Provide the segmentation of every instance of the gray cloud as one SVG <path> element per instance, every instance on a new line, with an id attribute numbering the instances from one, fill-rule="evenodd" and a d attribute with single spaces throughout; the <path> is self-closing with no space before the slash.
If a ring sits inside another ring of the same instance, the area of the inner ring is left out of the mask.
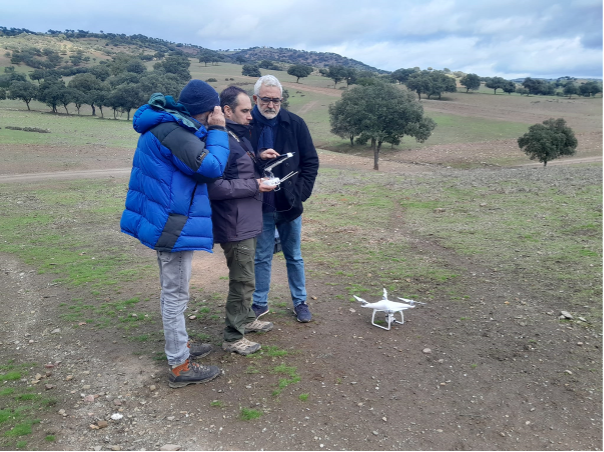
<path id="1" fill-rule="evenodd" d="M 385 70 L 417 66 L 469 71 L 488 76 L 555 76 L 568 75 L 602 77 L 602 2 L 598 0 L 501 0 L 495 3 L 482 0 L 355 0 L 327 2 L 316 0 L 292 0 L 281 2 L 235 0 L 209 3 L 186 0 L 176 3 L 155 0 L 123 2 L 115 0 L 98 1 L 24 0 L 3 6 L 2 25 L 27 28 L 37 31 L 52 29 L 80 29 L 130 34 L 139 33 L 176 42 L 191 43 L 215 49 L 230 49 L 257 46 L 288 47 L 310 50 L 335 52 Z"/>

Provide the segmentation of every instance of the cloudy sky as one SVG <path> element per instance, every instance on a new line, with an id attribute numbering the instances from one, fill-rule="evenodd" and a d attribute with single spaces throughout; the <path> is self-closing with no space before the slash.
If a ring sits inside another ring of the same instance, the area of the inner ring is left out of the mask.
<path id="1" fill-rule="evenodd" d="M 459 70 L 484 76 L 523 77 L 554 77 L 567 76 L 602 78 L 602 0 L 331 0 L 261 0 L 181 1 L 153 0 L 20 0 L 2 2 L 0 9 L 0 25 L 28 29 L 38 32 L 69 29 L 144 35 L 176 42 L 195 44 L 214 49 L 233 49 L 257 46 L 286 47 L 311 51 L 334 52 L 384 70 L 412 67 Z"/>

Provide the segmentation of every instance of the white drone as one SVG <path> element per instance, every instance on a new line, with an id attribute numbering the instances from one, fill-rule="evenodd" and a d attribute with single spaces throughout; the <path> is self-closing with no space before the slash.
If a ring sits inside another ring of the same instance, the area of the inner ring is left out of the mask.
<path id="1" fill-rule="evenodd" d="M 298 171 L 292 172 L 280 179 L 272 174 L 272 169 L 284 162 L 290 158 L 293 157 L 294 153 L 287 153 L 278 157 L 275 162 L 269 165 L 264 168 L 264 179 L 263 184 L 276 187 L 275 191 L 279 191 L 279 185 L 291 177 L 298 173 Z"/>
<path id="2" fill-rule="evenodd" d="M 375 326 L 383 329 L 390 330 L 392 323 L 404 324 L 404 318 L 403 311 L 407 309 L 414 308 L 417 303 L 424 304 L 424 303 L 398 297 L 396 297 L 406 303 L 402 303 L 388 300 L 388 295 L 385 287 L 383 290 L 383 299 L 374 303 L 370 303 L 363 299 L 354 295 L 352 296 L 364 307 L 373 309 L 373 313 L 371 323 Z M 375 323 L 375 316 L 377 312 L 384 312 L 386 321 L 388 325 L 387 327 L 382 326 Z M 394 314 L 398 312 L 400 313 L 401 321 L 396 320 Z"/>

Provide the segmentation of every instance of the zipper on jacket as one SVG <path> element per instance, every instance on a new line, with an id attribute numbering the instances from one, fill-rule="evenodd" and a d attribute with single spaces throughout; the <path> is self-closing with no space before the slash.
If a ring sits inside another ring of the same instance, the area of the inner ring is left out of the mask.
<path id="1" fill-rule="evenodd" d="M 189 209 L 189 211 L 193 203 L 195 195 L 197 189 L 199 184 L 196 184 L 192 194 L 190 202 Z"/>

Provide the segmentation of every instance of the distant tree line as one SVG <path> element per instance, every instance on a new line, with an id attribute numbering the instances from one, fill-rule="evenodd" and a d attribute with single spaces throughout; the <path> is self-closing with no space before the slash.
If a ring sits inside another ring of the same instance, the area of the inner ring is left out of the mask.
<path id="1" fill-rule="evenodd" d="M 177 97 L 183 87 L 191 78 L 189 70 L 190 60 L 180 52 L 172 52 L 154 64 L 152 71 L 148 71 L 143 61 L 137 56 L 124 53 L 117 53 L 110 62 L 104 62 L 88 68 L 86 72 L 77 74 L 66 84 L 62 78 L 61 71 L 54 69 L 37 69 L 29 74 L 30 82 L 24 74 L 15 72 L 13 67 L 5 68 L 5 73 L 0 76 L 0 87 L 6 98 L 21 100 L 30 108 L 30 101 L 35 100 L 47 104 L 55 114 L 62 106 L 69 115 L 68 105 L 73 104 L 79 113 L 82 105 L 89 105 L 92 110 L 92 115 L 96 115 L 97 107 L 102 117 L 104 107 L 111 108 L 115 119 L 118 112 L 126 113 L 129 120 L 131 110 L 139 107 L 147 102 L 152 93 L 159 92 Z"/>
<path id="2" fill-rule="evenodd" d="M 407 85 L 408 89 L 417 92 L 419 99 L 423 93 L 429 98 L 436 95 L 440 100 L 442 92 L 456 92 L 456 79 L 450 75 L 459 78 L 459 84 L 466 88 L 466 92 L 478 90 L 482 85 L 493 90 L 494 95 L 500 90 L 508 94 L 516 93 L 522 95 L 551 95 L 566 96 L 579 95 L 587 97 L 594 96 L 602 92 L 602 84 L 595 81 L 589 81 L 578 84 L 576 78 L 565 76 L 552 81 L 527 77 L 520 83 L 500 77 L 481 77 L 474 73 L 452 72 L 446 68 L 441 71 L 430 68 L 422 70 L 418 67 L 397 69 L 390 74 L 392 81 Z"/>

